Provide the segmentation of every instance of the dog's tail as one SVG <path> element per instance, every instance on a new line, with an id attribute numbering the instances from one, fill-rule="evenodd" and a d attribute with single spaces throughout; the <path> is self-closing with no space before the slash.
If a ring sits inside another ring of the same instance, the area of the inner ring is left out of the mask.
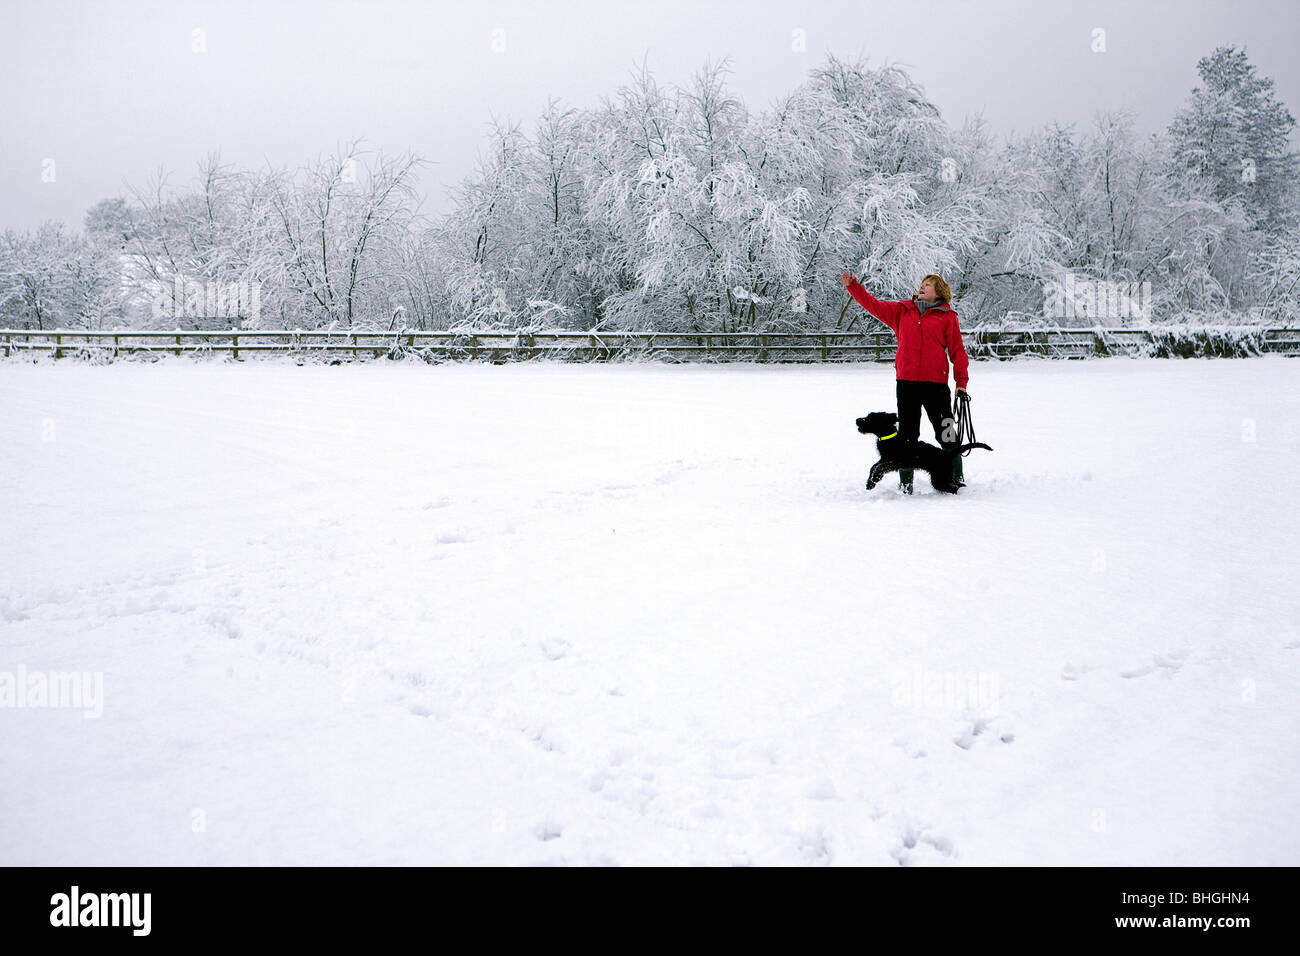
<path id="1" fill-rule="evenodd" d="M 969 450 L 977 448 L 988 450 L 993 450 L 990 446 L 984 443 L 976 442 L 953 447 L 955 448 L 948 449 L 949 456 L 955 456 Z"/>

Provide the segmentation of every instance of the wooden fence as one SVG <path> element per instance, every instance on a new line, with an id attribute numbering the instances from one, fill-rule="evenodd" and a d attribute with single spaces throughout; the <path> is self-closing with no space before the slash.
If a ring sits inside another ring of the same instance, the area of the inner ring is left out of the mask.
<path id="1" fill-rule="evenodd" d="M 124 356 L 182 354 L 230 356 L 239 359 L 262 354 L 349 359 L 415 356 L 431 361 L 463 359 L 502 362 L 544 357 L 585 361 L 602 361 L 635 356 L 694 361 L 820 362 L 892 361 L 897 346 L 889 331 L 861 333 L 644 333 L 489 331 L 476 332 L 227 330 L 223 331 L 142 331 L 0 330 L 0 352 L 5 356 L 29 352 L 103 360 Z M 1251 327 L 1193 328 L 1172 326 L 1147 329 L 971 329 L 963 334 L 968 353 L 977 358 L 1005 358 L 1028 354 L 1062 358 L 1081 358 L 1117 354 L 1196 355 L 1234 355 L 1272 353 L 1300 356 L 1300 329 Z"/>

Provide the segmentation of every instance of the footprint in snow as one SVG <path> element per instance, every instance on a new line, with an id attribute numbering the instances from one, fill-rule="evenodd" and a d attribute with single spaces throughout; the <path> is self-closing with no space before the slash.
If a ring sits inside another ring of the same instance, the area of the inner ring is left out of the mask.
<path id="1" fill-rule="evenodd" d="M 1183 658 L 1187 657 L 1187 651 L 1182 650 L 1169 653 L 1168 655 L 1154 655 L 1153 660 L 1154 664 L 1168 672 L 1165 676 L 1171 676 L 1179 670 L 1180 670 L 1184 663 Z"/>
<path id="2" fill-rule="evenodd" d="M 900 866 L 910 866 L 927 862 L 927 857 L 932 857 L 931 851 L 937 852 L 944 858 L 952 858 L 955 854 L 955 849 L 951 839 L 908 824 L 904 826 L 899 845 L 890 850 L 890 854 Z"/>
<path id="3" fill-rule="evenodd" d="M 1076 665 L 1072 663 L 1067 663 L 1062 669 L 1060 677 L 1064 680 L 1068 680 L 1072 681 L 1077 680 L 1083 675 L 1097 669 L 1097 665 Z"/>
<path id="4" fill-rule="evenodd" d="M 16 598 L 0 597 L 0 621 L 7 621 L 16 622 L 28 619 L 30 615 L 26 607 L 21 606 Z"/>
<path id="5" fill-rule="evenodd" d="M 970 750 L 974 745 L 978 737 L 992 738 L 991 729 L 992 720 L 988 718 L 976 718 L 971 722 L 970 726 L 954 739 L 954 743 L 959 747 L 965 750 Z M 1001 743 L 1008 744 L 1014 741 L 1015 737 L 1014 733 L 1008 732 L 997 733 L 997 738 Z"/>
<path id="6" fill-rule="evenodd" d="M 657 485 L 663 485 L 676 480 L 681 474 L 685 467 L 682 461 L 675 461 L 671 465 L 652 480 L 652 484 Z"/>
<path id="7" fill-rule="evenodd" d="M 534 833 L 539 841 L 546 842 L 563 837 L 563 826 L 555 817 L 548 816 L 538 823 L 534 829 Z"/>
<path id="8" fill-rule="evenodd" d="M 1125 670 L 1120 671 L 1120 677 L 1127 679 L 1131 679 L 1148 675 L 1158 668 L 1162 670 L 1166 678 L 1172 678 L 1183 666 L 1183 659 L 1187 654 L 1187 650 L 1179 650 L 1166 655 L 1153 655 L 1149 663 Z"/>
<path id="9" fill-rule="evenodd" d="M 968 728 L 953 741 L 957 746 L 968 751 L 974 745 L 975 739 L 986 731 L 989 725 L 989 720 L 984 718 L 979 718 L 974 720 Z"/>
<path id="10" fill-rule="evenodd" d="M 808 828 L 797 834 L 796 845 L 801 858 L 808 863 L 816 865 L 827 865 L 831 862 L 833 855 L 830 836 L 826 831 L 825 827 L 819 825 Z"/>
<path id="11" fill-rule="evenodd" d="M 928 754 L 926 750 L 912 739 L 906 736 L 900 735 L 892 741 L 893 745 L 900 747 L 907 756 L 914 759 L 924 757 Z"/>
<path id="12" fill-rule="evenodd" d="M 209 613 L 205 618 L 205 623 L 216 630 L 220 635 L 229 639 L 237 639 L 242 636 L 242 627 L 225 611 L 217 610 Z"/>
<path id="13" fill-rule="evenodd" d="M 524 734 L 542 749 L 549 752 L 562 752 L 562 748 L 559 744 L 550 723 L 535 724 L 523 728 Z"/>
<path id="14" fill-rule="evenodd" d="M 538 642 L 544 656 L 549 660 L 555 661 L 564 658 L 567 654 L 572 644 L 568 640 L 561 638 L 555 638 Z"/>

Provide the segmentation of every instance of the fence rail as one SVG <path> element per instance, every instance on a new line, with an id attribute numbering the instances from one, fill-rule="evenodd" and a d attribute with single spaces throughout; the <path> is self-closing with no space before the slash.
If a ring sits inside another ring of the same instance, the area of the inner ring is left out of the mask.
<path id="1" fill-rule="evenodd" d="M 233 358 L 262 353 L 358 359 L 415 355 L 427 359 L 474 359 L 500 362 L 541 357 L 602 361 L 639 354 L 681 360 L 784 362 L 892 361 L 897 346 L 892 332 L 645 333 L 490 331 L 304 331 L 280 330 L 161 331 L 0 330 L 0 351 L 6 356 L 28 352 L 107 359 L 136 355 L 228 354 Z M 1111 354 L 1232 355 L 1271 353 L 1300 356 L 1300 329 L 1246 326 L 1198 328 L 1173 326 L 1142 329 L 973 329 L 963 333 L 968 353 L 977 358 L 1002 358 L 1030 354 L 1064 358 L 1083 358 Z"/>

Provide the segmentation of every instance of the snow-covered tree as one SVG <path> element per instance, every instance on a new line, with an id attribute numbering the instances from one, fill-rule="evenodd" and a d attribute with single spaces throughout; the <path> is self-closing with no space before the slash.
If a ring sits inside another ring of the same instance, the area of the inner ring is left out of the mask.
<path id="1" fill-rule="evenodd" d="M 1289 136 L 1296 122 L 1286 106 L 1275 98 L 1273 79 L 1258 77 L 1244 50 L 1222 46 L 1198 62 L 1197 70 L 1203 85 L 1196 87 L 1169 127 L 1172 164 L 1210 185 L 1213 197 L 1220 201 L 1241 199 L 1249 220 L 1266 233 L 1279 233 L 1297 222 L 1297 177 L 1300 172 L 1300 154 L 1289 148 Z"/>
<path id="2" fill-rule="evenodd" d="M 61 223 L 50 221 L 24 233 L 8 230 L 0 238 L 0 324 L 19 328 L 86 328 L 99 329 L 119 324 L 121 313 L 120 263 L 117 250 L 88 240 L 85 236 L 69 232 Z"/>
<path id="3" fill-rule="evenodd" d="M 282 170 L 268 175 L 269 227 L 277 239 L 282 282 L 300 298 L 308 325 L 341 325 L 349 329 L 362 318 L 374 325 L 385 325 L 393 307 L 389 288 L 397 289 L 399 277 L 387 271 L 385 265 L 400 258 L 391 247 L 403 243 L 418 213 L 413 181 L 421 160 L 410 153 L 388 158 L 377 152 L 371 159 L 355 140 L 331 156 L 324 157 L 293 172 Z"/>

